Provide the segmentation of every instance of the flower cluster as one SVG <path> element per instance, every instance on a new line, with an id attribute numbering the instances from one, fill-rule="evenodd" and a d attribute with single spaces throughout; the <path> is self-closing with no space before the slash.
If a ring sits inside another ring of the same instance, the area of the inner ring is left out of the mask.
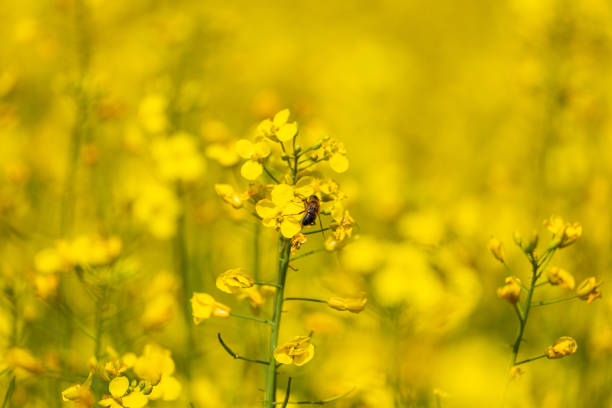
<path id="1" fill-rule="evenodd" d="M 595 277 L 586 278 L 576 289 L 575 294 L 551 300 L 534 300 L 533 296 L 537 289 L 544 285 L 558 286 L 572 291 L 576 286 L 574 276 L 566 270 L 557 266 L 548 267 L 556 252 L 573 244 L 582 234 L 582 226 L 576 222 L 572 223 L 566 222 L 560 217 L 554 216 L 543 222 L 552 234 L 552 238 L 549 244 L 542 254 L 538 254 L 537 249 L 539 240 L 537 231 L 533 233 L 529 241 L 524 242 L 519 232 L 514 233 L 514 241 L 526 257 L 532 267 L 528 285 L 524 285 L 519 278 L 512 276 L 506 278 L 504 286 L 497 289 L 497 295 L 511 304 L 515 308 L 519 323 L 519 332 L 513 346 L 513 366 L 512 375 L 516 376 L 520 371 L 516 366 L 541 358 L 556 359 L 574 354 L 577 349 L 577 343 L 573 338 L 565 336 L 559 338 L 541 355 L 521 361 L 517 359 L 529 315 L 530 309 L 577 298 L 591 302 L 602 295 L 599 289 L 600 284 Z M 510 267 L 505 263 L 505 256 L 502 243 L 494 237 L 489 242 L 488 247 L 495 259 L 503 263 L 507 271 L 511 273 Z M 521 295 L 525 291 L 525 300 L 521 303 Z"/>
<path id="2" fill-rule="evenodd" d="M 150 400 L 174 401 L 179 397 L 182 387 L 180 383 L 173 375 L 175 368 L 170 351 L 153 344 L 146 345 L 142 355 L 138 356 L 133 353 L 128 353 L 120 356 L 111 348 L 107 349 L 108 359 L 101 363 L 93 356 L 90 362 L 90 373 L 87 379 L 81 384 L 73 385 L 62 392 L 63 401 L 72 403 L 74 407 L 93 407 L 94 395 L 92 391 L 92 380 L 101 381 L 108 384 L 106 388 L 109 392 L 104 394 L 98 404 L 105 407 L 116 408 L 141 408 L 147 405 Z"/>

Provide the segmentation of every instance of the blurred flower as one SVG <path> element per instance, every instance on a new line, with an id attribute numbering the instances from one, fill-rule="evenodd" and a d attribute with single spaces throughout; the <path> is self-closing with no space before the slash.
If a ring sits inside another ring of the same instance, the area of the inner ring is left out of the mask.
<path id="1" fill-rule="evenodd" d="M 345 210 L 341 216 L 334 217 L 334 222 L 331 227 L 333 232 L 334 238 L 338 241 L 342 241 L 352 236 L 353 228 L 355 224 L 354 219 L 350 215 L 348 210 Z"/>
<path id="2" fill-rule="evenodd" d="M 12 370 L 20 370 L 34 374 L 38 374 L 43 372 L 43 368 L 41 362 L 37 358 L 32 355 L 30 351 L 24 348 L 16 347 L 12 347 L 7 350 L 4 355 L 4 366 Z"/>
<path id="3" fill-rule="evenodd" d="M 577 349 L 577 343 L 572 337 L 564 336 L 555 340 L 552 346 L 550 346 L 546 349 L 546 353 L 549 359 L 555 359 L 560 358 L 571 355 L 575 353 Z"/>
<path id="4" fill-rule="evenodd" d="M 168 181 L 181 181 L 187 183 L 196 181 L 203 174 L 205 163 L 198 150 L 193 136 L 183 132 L 179 132 L 167 138 L 160 138 L 155 141 L 152 146 L 152 154 L 157 166 L 161 178 Z"/>
<path id="5" fill-rule="evenodd" d="M 241 139 L 236 142 L 235 148 L 239 156 L 248 160 L 241 166 L 241 175 L 248 180 L 254 180 L 262 174 L 263 170 L 263 166 L 260 162 L 270 154 L 270 147 L 266 141 L 259 141 L 254 143 L 245 139 Z"/>
<path id="6" fill-rule="evenodd" d="M 176 220 L 181 210 L 180 205 L 173 191 L 167 187 L 161 184 L 149 184 L 140 188 L 133 205 L 133 213 L 136 219 L 147 226 L 152 235 L 160 239 L 167 239 L 172 237 L 176 232 Z"/>
<path id="7" fill-rule="evenodd" d="M 358 313 L 365 309 L 367 301 L 365 294 L 363 294 L 359 297 L 355 298 L 345 298 L 334 296 L 329 299 L 327 303 L 330 308 L 335 309 L 341 311 L 349 311 L 353 313 Z"/>
<path id="8" fill-rule="evenodd" d="M 221 165 L 225 167 L 230 167 L 234 165 L 240 161 L 240 157 L 236 151 L 234 145 L 229 143 L 215 143 L 210 145 L 206 148 L 205 153 L 207 157 L 216 161 Z"/>
<path id="9" fill-rule="evenodd" d="M 602 297 L 602 294 L 599 289 L 601 282 L 597 282 L 596 277 L 590 277 L 586 279 L 577 287 L 576 292 L 577 295 L 580 299 L 585 300 L 590 304 L 596 299 Z"/>
<path id="10" fill-rule="evenodd" d="M 232 186 L 227 184 L 215 184 L 215 191 L 223 200 L 237 209 L 243 207 L 243 202 L 251 196 L 247 193 L 249 192 L 241 193 L 236 192 Z"/>
<path id="11" fill-rule="evenodd" d="M 71 402 L 73 408 L 89 408 L 93 407 L 95 403 L 95 399 L 91 388 L 92 376 L 91 372 L 86 380 L 83 384 L 77 384 L 70 387 L 66 389 L 62 392 L 62 400 L 65 402 Z"/>
<path id="12" fill-rule="evenodd" d="M 216 284 L 217 288 L 223 292 L 230 294 L 234 294 L 239 292 L 243 289 L 252 287 L 254 285 L 254 281 L 252 277 L 244 273 L 244 268 L 234 268 L 226 271 L 219 275 L 216 280 Z"/>
<path id="13" fill-rule="evenodd" d="M 519 366 L 515 366 L 510 369 L 510 377 L 512 380 L 516 380 L 520 378 L 524 373 L 524 370 Z"/>
<path id="14" fill-rule="evenodd" d="M 504 261 L 505 255 L 503 245 L 497 238 L 493 237 L 491 237 L 488 244 L 488 247 L 491 252 L 496 259 L 503 263 Z"/>
<path id="15" fill-rule="evenodd" d="M 36 292 L 36 296 L 44 300 L 56 296 L 59 283 L 59 278 L 57 274 L 36 274 L 34 281 L 34 285 Z"/>
<path id="16" fill-rule="evenodd" d="M 564 269 L 554 266 L 548 270 L 547 274 L 549 283 L 553 285 L 557 285 L 573 290 L 575 286 L 575 280 L 573 276 L 569 272 Z"/>
<path id="17" fill-rule="evenodd" d="M 543 222 L 553 234 L 553 245 L 559 248 L 563 248 L 572 244 L 582 235 L 582 227 L 580 223 L 576 222 L 572 223 L 566 222 L 559 216 L 552 216 Z"/>
<path id="18" fill-rule="evenodd" d="M 277 112 L 272 120 L 268 119 L 263 120 L 257 127 L 256 135 L 260 137 L 265 137 L 276 142 L 285 142 L 291 140 L 297 133 L 297 123 L 295 122 L 288 123 L 290 112 L 288 108 Z"/>
<path id="19" fill-rule="evenodd" d="M 157 94 L 150 94 L 141 101 L 138 114 L 139 114 L 140 121 L 144 129 L 152 133 L 161 133 L 168 127 L 168 121 L 166 111 L 168 103 L 164 96 Z"/>
<path id="20" fill-rule="evenodd" d="M 302 366 L 311 360 L 314 356 L 314 345 L 310 343 L 310 337 L 306 336 L 296 336 L 293 340 L 278 347 L 274 351 L 274 357 L 277 362 L 281 364 L 294 364 L 297 366 Z"/>
<path id="21" fill-rule="evenodd" d="M 502 287 L 497 289 L 497 293 L 498 297 L 502 299 L 507 301 L 512 304 L 516 304 L 519 299 L 521 290 L 520 281 L 517 277 L 507 277 L 505 280 L 505 285 Z"/>
<path id="22" fill-rule="evenodd" d="M 143 354 L 134 362 L 134 373 L 141 379 L 153 385 L 152 391 L 147 397 L 154 400 L 159 399 L 166 401 L 176 400 L 179 397 L 182 386 L 174 376 L 175 366 L 170 350 L 165 349 L 156 345 L 148 344 L 145 348 Z"/>
<path id="23" fill-rule="evenodd" d="M 192 312 L 195 325 L 211 317 L 221 317 L 225 318 L 229 317 L 231 309 L 227 306 L 218 302 L 211 296 L 208 294 L 195 292 L 191 298 Z"/>

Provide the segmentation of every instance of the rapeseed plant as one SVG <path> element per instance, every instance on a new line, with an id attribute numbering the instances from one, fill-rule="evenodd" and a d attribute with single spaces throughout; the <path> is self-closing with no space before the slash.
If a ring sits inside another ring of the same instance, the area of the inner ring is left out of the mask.
<path id="1" fill-rule="evenodd" d="M 302 301 L 328 304 L 331 309 L 360 313 L 364 308 L 368 299 L 363 294 L 356 298 L 333 297 L 328 300 L 300 297 L 285 297 L 285 289 L 292 261 L 314 253 L 316 249 L 300 255 L 295 254 L 308 243 L 308 235 L 330 232 L 321 250 L 333 251 L 345 245 L 351 237 L 355 222 L 343 205 L 345 196 L 334 181 L 320 179 L 313 172 L 313 166 L 326 162 L 335 172 L 344 172 L 349 168 L 345 150 L 341 143 L 326 137 L 305 148 L 298 144 L 298 126 L 296 122 L 289 122 L 290 113 L 287 108 L 259 124 L 253 140 L 241 139 L 236 142 L 236 153 L 246 161 L 241 165 L 240 174 L 251 183 L 246 193 L 237 193 L 233 185 L 217 184 L 214 189 L 222 199 L 236 209 L 246 209 L 265 227 L 279 231 L 276 280 L 269 282 L 258 282 L 241 267 L 228 270 L 217 276 L 216 285 L 221 292 L 237 295 L 239 299 L 247 298 L 256 314 L 264 303 L 264 297 L 259 288 L 273 288 L 272 313 L 269 319 L 235 313 L 227 306 L 215 300 L 210 294 L 196 292 L 191 299 L 193 319 L 196 324 L 212 317 L 233 317 L 250 320 L 268 325 L 271 329 L 266 361 L 243 357 L 232 351 L 218 334 L 219 341 L 232 357 L 267 366 L 264 405 L 271 408 L 277 404 L 277 387 L 280 364 L 301 366 L 311 361 L 315 355 L 315 345 L 311 342 L 313 333 L 307 336 L 299 335 L 287 343 L 279 344 L 283 305 L 285 301 Z M 320 402 L 289 402 L 291 379 L 289 376 L 283 403 L 324 403 Z M 330 215 L 332 220 L 327 227 L 323 227 L 319 214 Z M 264 174 L 273 184 L 264 184 L 260 181 Z M 305 230 L 312 225 L 316 230 Z"/>

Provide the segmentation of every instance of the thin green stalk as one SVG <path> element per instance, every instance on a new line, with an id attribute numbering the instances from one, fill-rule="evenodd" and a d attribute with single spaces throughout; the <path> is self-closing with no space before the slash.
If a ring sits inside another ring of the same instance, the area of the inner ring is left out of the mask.
<path id="1" fill-rule="evenodd" d="M 291 241 L 280 236 L 279 241 L 278 266 L 277 273 L 277 281 L 278 287 L 275 294 L 273 313 L 272 328 L 270 338 L 268 360 L 269 364 L 267 368 L 265 402 L 267 408 L 273 408 L 276 402 L 276 383 L 277 377 L 276 366 L 273 354 L 277 346 L 281 320 L 284 296 L 284 291 L 289 261 L 291 245 Z"/>
<path id="2" fill-rule="evenodd" d="M 305 301 L 310 302 L 325 303 L 329 303 L 325 300 L 312 298 L 298 297 L 287 297 L 283 300 L 288 301 Z"/>
<path id="3" fill-rule="evenodd" d="M 186 374 L 190 377 L 190 367 L 192 351 L 195 346 L 194 342 L 193 329 L 190 300 L 191 286 L 189 271 L 188 254 L 186 239 L 185 193 L 181 185 L 177 183 L 176 190 L 180 202 L 183 206 L 183 210 L 176 220 L 176 234 L 174 238 L 173 256 L 176 270 L 181 280 L 183 289 L 183 310 L 184 318 L 187 330 L 186 349 Z"/>
<path id="4" fill-rule="evenodd" d="M 522 340 L 530 309 L 531 305 L 531 301 L 535 288 L 536 282 L 539 276 L 538 273 L 538 266 L 537 262 L 532 262 L 532 276 L 530 286 L 527 295 L 525 304 L 525 308 L 522 315 L 522 320 L 519 315 L 520 324 L 519 327 L 519 331 L 517 337 L 513 346 L 513 350 L 512 365 L 515 365 Z"/>
<path id="5" fill-rule="evenodd" d="M 316 253 L 321 252 L 325 250 L 325 248 L 321 248 L 313 250 L 304 253 L 300 255 L 291 258 L 291 261 L 294 261 L 308 256 Z"/>
<path id="6" fill-rule="evenodd" d="M 96 300 L 95 319 L 94 349 L 94 355 L 98 361 L 101 354 L 100 352 L 102 344 L 103 327 L 104 321 L 103 322 L 104 315 L 103 317 L 104 312 L 105 304 L 104 304 L 106 296 L 105 295 L 105 290 L 103 290 L 102 295 Z"/>
<path id="7" fill-rule="evenodd" d="M 538 307 L 557 303 L 573 299 L 578 297 L 578 295 L 577 294 L 573 294 L 568 296 L 556 299 L 554 299 L 546 301 L 542 301 L 534 302 L 532 306 L 534 307 Z"/>
<path id="8" fill-rule="evenodd" d="M 543 354 L 541 355 L 524 360 L 514 363 L 515 366 L 530 362 L 536 360 L 546 357 L 547 357 L 547 354 Z"/>
<path id="9" fill-rule="evenodd" d="M 250 320 L 262 323 L 269 324 L 273 324 L 273 322 L 265 319 L 259 318 L 252 316 L 244 315 L 233 312 L 230 312 L 230 316 L 247 320 Z"/>
<path id="10" fill-rule="evenodd" d="M 260 278 L 260 258 L 259 254 L 260 244 L 260 238 L 261 224 L 256 221 L 253 236 L 253 276 L 256 281 Z"/>

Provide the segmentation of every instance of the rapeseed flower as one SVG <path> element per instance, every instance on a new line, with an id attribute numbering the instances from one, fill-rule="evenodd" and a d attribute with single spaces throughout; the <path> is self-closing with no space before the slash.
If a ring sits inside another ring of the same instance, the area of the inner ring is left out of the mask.
<path id="1" fill-rule="evenodd" d="M 217 301 L 211 296 L 205 293 L 199 293 L 195 292 L 192 297 L 191 300 L 193 319 L 196 324 L 211 317 L 221 317 L 225 318 L 229 317 L 231 309 L 227 306 Z"/>
<path id="2" fill-rule="evenodd" d="M 281 364 L 294 364 L 297 366 L 301 366 L 309 362 L 314 356 L 314 345 L 310 343 L 311 338 L 308 336 L 296 336 L 293 340 L 278 347 L 274 350 L 274 357 L 277 362 Z"/>
<path id="3" fill-rule="evenodd" d="M 555 359 L 560 358 L 571 355 L 575 353 L 577 349 L 577 343 L 572 337 L 564 336 L 555 340 L 553 344 L 546 349 L 546 353 L 549 359 Z"/>

